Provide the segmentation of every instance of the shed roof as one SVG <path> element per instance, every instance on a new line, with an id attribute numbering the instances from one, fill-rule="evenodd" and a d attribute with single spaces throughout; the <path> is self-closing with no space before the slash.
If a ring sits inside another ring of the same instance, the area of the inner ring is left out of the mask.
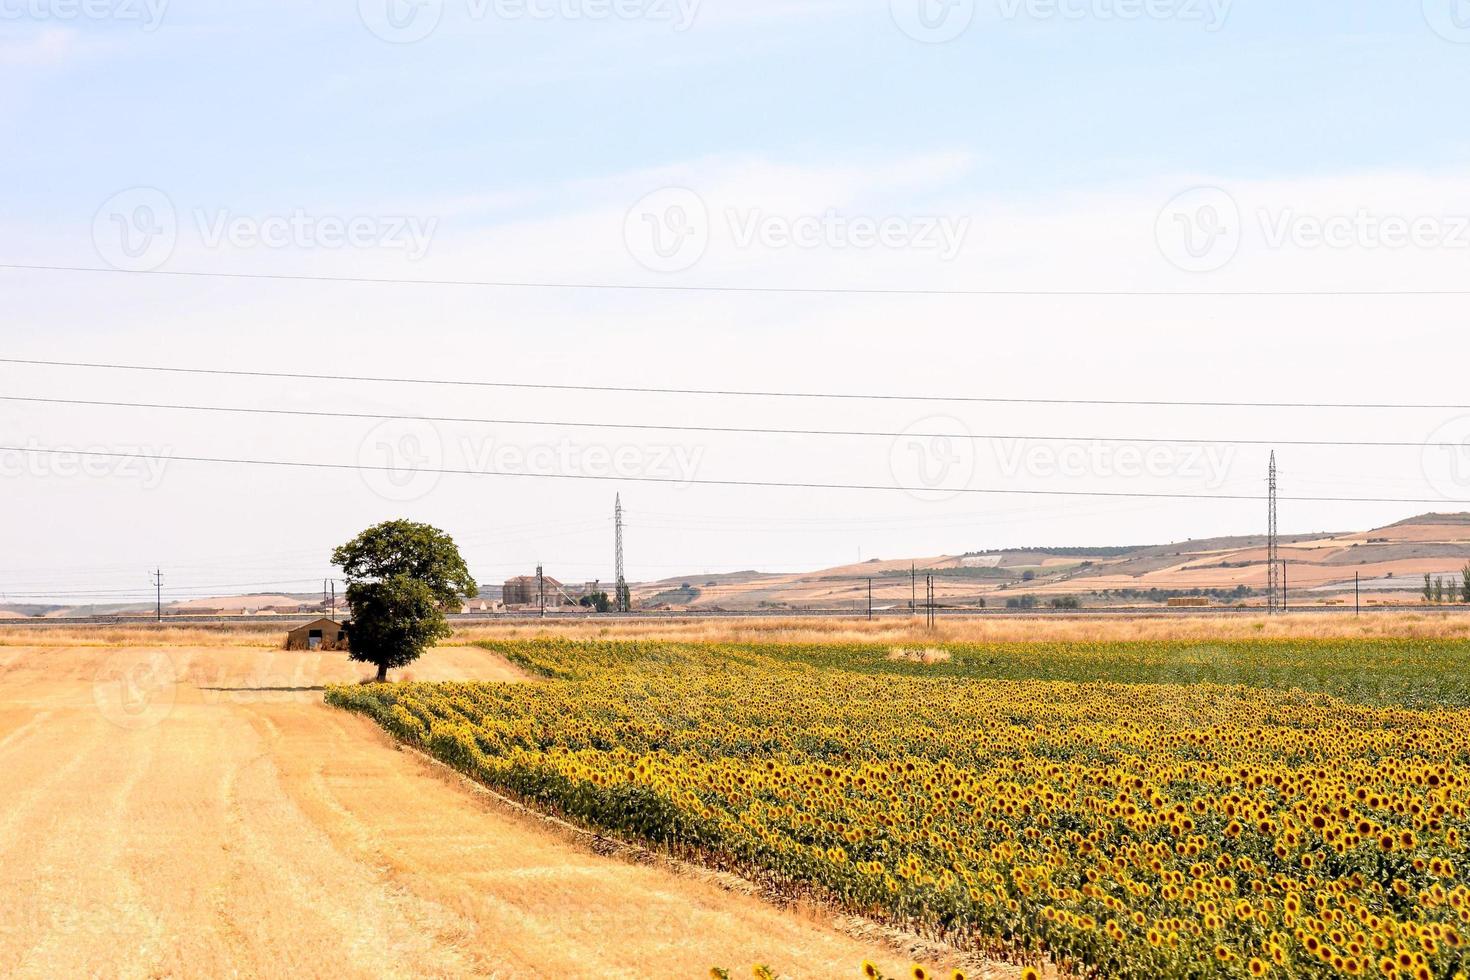
<path id="1" fill-rule="evenodd" d="M 322 618 L 306 624 L 305 624 L 290 631 L 292 634 L 318 628 L 328 628 L 340 631 L 343 628 L 341 623 L 327 618 Z"/>

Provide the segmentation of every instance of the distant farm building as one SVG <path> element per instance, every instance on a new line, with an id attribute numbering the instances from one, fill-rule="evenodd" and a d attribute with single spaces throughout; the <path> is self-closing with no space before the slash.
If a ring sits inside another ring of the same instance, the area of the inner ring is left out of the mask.
<path id="1" fill-rule="evenodd" d="M 300 651 L 344 651 L 349 649 L 347 634 L 342 624 L 330 619 L 319 619 L 291 631 L 288 635 L 286 649 Z"/>
<path id="2" fill-rule="evenodd" d="M 535 576 L 519 576 L 506 581 L 503 586 L 503 601 L 508 606 L 538 604 L 542 586 Z M 545 586 L 549 591 L 551 580 L 545 580 Z"/>
<path id="3" fill-rule="evenodd" d="M 543 576 L 540 580 L 535 576 L 521 576 L 505 581 L 502 591 L 503 605 L 507 607 L 522 606 L 540 606 L 542 594 L 548 608 L 570 605 L 575 605 L 580 595 L 575 595 L 559 581 L 549 576 Z"/>

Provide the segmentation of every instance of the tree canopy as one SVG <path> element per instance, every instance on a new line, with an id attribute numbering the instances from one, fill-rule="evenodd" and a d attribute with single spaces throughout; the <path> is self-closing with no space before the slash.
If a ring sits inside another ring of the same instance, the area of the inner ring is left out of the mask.
<path id="1" fill-rule="evenodd" d="M 433 526 L 398 520 L 373 526 L 333 552 L 333 564 L 341 567 L 348 582 L 346 599 L 353 618 L 346 626 L 352 659 L 378 666 L 377 681 L 386 681 L 388 669 L 400 668 L 415 661 L 436 642 L 451 633 L 444 611 L 477 594 L 478 588 L 452 538 Z"/>

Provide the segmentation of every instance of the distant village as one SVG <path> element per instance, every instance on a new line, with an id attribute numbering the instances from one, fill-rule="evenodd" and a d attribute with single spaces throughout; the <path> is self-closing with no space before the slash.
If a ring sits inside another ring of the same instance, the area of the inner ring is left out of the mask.
<path id="1" fill-rule="evenodd" d="M 550 576 L 525 575 L 511 578 L 499 586 L 484 586 L 476 598 L 464 602 L 458 614 L 469 616 L 587 607 L 593 607 L 600 596 L 606 602 L 606 590 L 597 581 L 576 585 L 568 585 Z M 346 614 L 345 601 L 340 595 L 334 598 L 313 595 L 309 598 L 276 594 L 263 594 L 259 596 L 243 596 L 226 606 L 213 606 L 197 601 L 166 607 L 165 614 L 198 617 L 276 616 L 293 617 L 325 614 L 334 618 Z M 154 610 L 150 607 L 107 612 L 109 616 L 146 619 L 154 616 Z"/>

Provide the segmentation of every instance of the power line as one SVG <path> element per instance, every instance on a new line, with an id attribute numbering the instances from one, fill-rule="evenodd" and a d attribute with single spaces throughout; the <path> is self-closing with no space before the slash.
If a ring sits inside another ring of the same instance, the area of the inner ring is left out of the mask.
<path id="1" fill-rule="evenodd" d="M 1099 442 L 1188 445 L 1287 446 L 1349 448 L 1429 448 L 1466 449 L 1465 443 L 1379 440 L 1202 439 L 1198 438 L 1008 434 L 865 430 L 844 430 L 578 421 L 421 415 L 121 401 L 0 395 L 0 401 L 17 403 L 249 415 L 281 416 L 372 421 L 393 421 L 456 424 L 529 426 L 615 430 L 827 437 L 945 439 L 981 441 Z"/>
<path id="2" fill-rule="evenodd" d="M 409 278 L 291 274 L 190 270 L 140 270 L 105 267 L 8 263 L 0 264 L 2 270 L 225 280 L 403 286 L 620 292 L 715 294 L 1034 298 L 1106 298 L 1137 297 L 1144 298 L 1235 297 L 1258 298 L 1281 297 L 1311 298 L 1364 297 L 1425 297 L 1470 296 L 1470 290 L 1456 289 L 1188 290 L 1019 289 L 780 286 L 743 286 L 712 284 L 641 283 L 537 280 L 419 279 Z"/>
<path id="3" fill-rule="evenodd" d="M 187 595 L 220 591 L 233 589 L 314 584 L 321 579 L 300 579 L 298 580 L 279 580 L 267 582 L 236 583 L 205 586 L 182 586 L 161 588 L 164 595 Z M 55 596 L 98 596 L 115 595 L 126 596 L 147 594 L 138 589 L 100 589 L 76 591 L 68 587 L 60 587 L 56 590 L 19 592 L 0 589 L 0 596 L 38 597 Z M 151 572 L 150 579 L 158 577 L 157 572 Z"/>
<path id="4" fill-rule="evenodd" d="M 1235 408 L 1404 410 L 1470 411 L 1467 404 L 1413 403 L 1264 402 L 1207 400 L 1111 399 L 817 392 L 562 384 L 376 376 L 333 375 L 329 377 L 287 372 L 70 361 L 7 357 L 0 357 L 0 363 L 33 366 L 289 380 L 330 381 L 436 386 L 609 393 L 848 400 L 971 403 L 990 404 Z"/>
<path id="5" fill-rule="evenodd" d="M 900 485 L 638 476 L 603 476 L 573 473 L 527 473 L 435 467 L 413 467 L 415 473 L 463 476 L 670 484 L 680 486 L 702 485 L 723 487 L 870 491 L 921 494 L 941 492 L 950 494 L 1149 499 L 1261 501 L 1260 495 L 1203 492 L 1056 490 L 1021 488 L 979 488 L 913 487 Z M 74 450 L 61 450 L 33 447 L 0 446 L 0 452 L 120 459 L 148 459 L 168 463 L 178 462 L 402 474 L 404 467 L 324 462 Z M 1323 496 L 1280 497 L 1280 499 L 1308 503 L 1363 503 L 1440 505 L 1447 504 L 1470 506 L 1470 500 L 1452 500 L 1444 498 L 1410 498 Z"/>

